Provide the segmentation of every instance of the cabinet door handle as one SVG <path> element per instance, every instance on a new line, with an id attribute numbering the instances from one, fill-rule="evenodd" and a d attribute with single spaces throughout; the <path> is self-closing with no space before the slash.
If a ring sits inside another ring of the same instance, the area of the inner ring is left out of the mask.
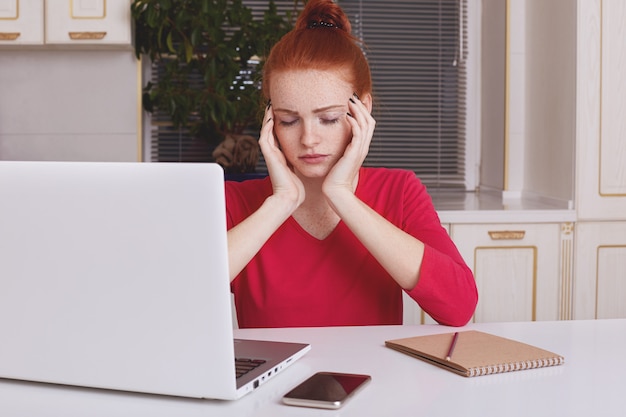
<path id="1" fill-rule="evenodd" d="M 522 231 L 512 231 L 507 230 L 503 231 L 489 231 L 488 233 L 492 240 L 522 240 L 525 235 L 525 231 L 521 230 Z"/>
<path id="2" fill-rule="evenodd" d="M 13 41 L 17 39 L 21 34 L 20 32 L 0 32 L 0 40 L 3 41 Z"/>
<path id="3" fill-rule="evenodd" d="M 107 32 L 69 32 L 69 35 L 70 39 L 75 40 L 100 40 L 104 38 L 106 36 Z"/>

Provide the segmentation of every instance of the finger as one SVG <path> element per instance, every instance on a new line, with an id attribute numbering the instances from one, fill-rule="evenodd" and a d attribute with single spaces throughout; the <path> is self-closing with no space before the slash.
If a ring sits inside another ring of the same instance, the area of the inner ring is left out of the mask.
<path id="1" fill-rule="evenodd" d="M 273 112 L 269 105 L 265 112 L 260 134 L 260 142 L 263 141 L 270 145 L 275 145 L 275 138 L 273 133 L 274 123 L 273 116 Z"/>
<path id="2" fill-rule="evenodd" d="M 354 94 L 349 100 L 348 106 L 356 120 L 363 126 L 367 126 L 369 130 L 375 123 L 375 121 L 366 105 Z"/>
<path id="3" fill-rule="evenodd" d="M 367 112 L 362 103 L 357 103 L 351 98 L 348 104 L 349 106 L 348 118 L 352 128 L 353 136 L 353 140 L 362 141 L 364 140 L 367 141 L 368 126 L 368 122 L 364 114 L 364 111 Z"/>
<path id="4" fill-rule="evenodd" d="M 374 119 L 368 109 L 363 102 L 361 102 L 355 95 L 350 98 L 348 104 L 351 115 L 357 123 L 359 127 L 359 132 L 364 135 L 363 139 L 367 142 L 371 141 L 376 123 Z"/>

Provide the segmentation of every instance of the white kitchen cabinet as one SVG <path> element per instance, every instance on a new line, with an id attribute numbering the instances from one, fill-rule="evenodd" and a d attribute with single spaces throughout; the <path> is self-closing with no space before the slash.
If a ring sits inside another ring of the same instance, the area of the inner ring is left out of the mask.
<path id="1" fill-rule="evenodd" d="M 623 75 L 623 69 L 626 65 L 626 3 L 622 0 L 579 0 L 577 4 L 579 16 L 577 30 L 577 112 L 576 207 L 578 216 L 576 241 L 574 306 L 573 315 L 575 319 L 614 318 L 626 316 L 626 208 L 626 79 Z"/>
<path id="2" fill-rule="evenodd" d="M 129 0 L 0 0 L 0 46 L 31 46 L 38 45 L 44 47 L 49 45 L 76 46 L 86 46 L 90 48 L 97 46 L 120 47 L 132 47 L 132 25 Z"/>
<path id="3" fill-rule="evenodd" d="M 479 301 L 474 317 L 474 322 L 553 320 L 570 318 L 572 277 L 570 264 L 573 247 L 573 227 L 571 223 L 547 223 L 539 224 L 452 224 L 450 233 L 460 252 L 474 273 L 479 295 Z"/>
<path id="4" fill-rule="evenodd" d="M 45 11 L 45 38 L 47 44 L 76 45 L 131 45 L 131 25 L 130 0 L 81 0 L 57 0 L 53 1 L 47 0 Z"/>
<path id="5" fill-rule="evenodd" d="M 626 2 L 622 0 L 578 0 L 577 89 L 577 117 L 576 206 L 579 220 L 626 220 L 626 79 L 623 74 L 626 63 Z"/>
<path id="6" fill-rule="evenodd" d="M 0 0 L 0 45 L 44 45 L 44 0 Z"/>
<path id="7" fill-rule="evenodd" d="M 574 319 L 583 319 L 626 318 L 626 221 L 620 222 L 577 222 L 577 236 L 575 265 L 576 271 L 574 301 Z"/>

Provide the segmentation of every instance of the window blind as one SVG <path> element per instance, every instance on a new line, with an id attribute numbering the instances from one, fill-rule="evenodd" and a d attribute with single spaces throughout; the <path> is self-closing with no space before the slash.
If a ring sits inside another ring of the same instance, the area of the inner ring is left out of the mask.
<path id="1" fill-rule="evenodd" d="M 354 33 L 364 41 L 365 49 L 372 71 L 376 109 L 377 127 L 366 165 L 394 167 L 412 170 L 430 187 L 445 188 L 464 188 L 465 180 L 465 50 L 465 31 L 464 0 L 397 0 L 387 1 L 339 0 L 341 5 L 351 18 Z"/>
<path id="2" fill-rule="evenodd" d="M 375 104 L 374 115 L 377 121 L 374 137 L 365 165 L 408 169 L 414 171 L 429 188 L 465 189 L 466 59 L 467 50 L 466 13 L 466 0 L 393 0 L 379 1 L 357 0 L 339 0 L 338 2 L 350 17 L 354 34 L 363 40 L 365 52 L 372 70 Z M 188 160 L 200 160 L 210 154 L 210 148 L 190 139 L 187 132 L 174 130 L 157 117 L 158 126 L 152 133 L 152 158 L 157 161 Z M 243 0 L 260 18 L 267 7 L 267 1 Z M 292 0 L 275 0 L 280 12 L 293 12 L 295 4 L 300 10 L 302 5 Z M 266 172 L 262 158 L 257 171 Z M 158 76 L 158 69 L 153 68 L 152 76 Z"/>

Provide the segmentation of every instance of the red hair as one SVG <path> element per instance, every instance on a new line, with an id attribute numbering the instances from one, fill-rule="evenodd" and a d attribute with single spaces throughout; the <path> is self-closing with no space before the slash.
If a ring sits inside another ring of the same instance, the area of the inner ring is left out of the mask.
<path id="1" fill-rule="evenodd" d="M 372 83 L 369 65 L 361 49 L 359 40 L 351 34 L 351 24 L 343 10 L 331 0 L 309 0 L 297 19 L 294 29 L 281 38 L 273 47 L 264 65 L 262 86 L 265 97 L 269 98 L 269 91 L 272 73 L 294 70 L 337 70 L 343 72 L 346 82 L 350 83 L 357 95 L 363 95 L 372 92 Z"/>

